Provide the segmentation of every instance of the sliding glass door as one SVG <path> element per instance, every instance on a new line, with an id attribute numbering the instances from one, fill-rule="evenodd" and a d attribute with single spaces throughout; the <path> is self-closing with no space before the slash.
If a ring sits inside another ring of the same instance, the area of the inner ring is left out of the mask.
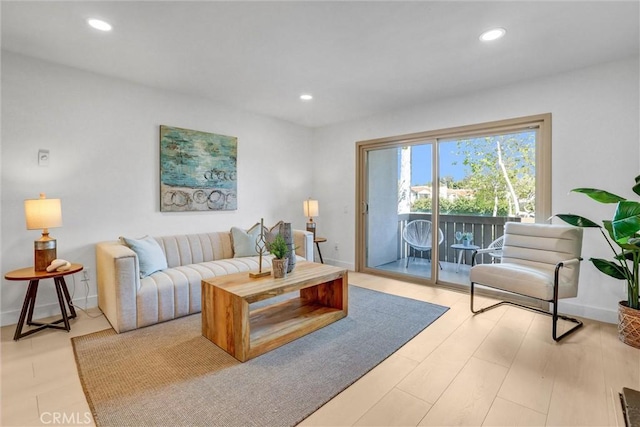
<path id="1" fill-rule="evenodd" d="M 427 283 L 439 283 L 467 286 L 472 253 L 475 249 L 487 247 L 500 237 L 507 221 L 528 222 L 543 221 L 550 216 L 550 114 L 430 132 L 358 143 L 358 173 L 357 198 L 361 208 L 357 220 L 357 234 L 356 269 L 361 271 Z M 499 262 L 499 256 L 479 256 L 477 262 Z"/>
<path id="2" fill-rule="evenodd" d="M 438 140 L 440 170 L 438 214 L 440 228 L 443 232 L 445 245 L 441 252 L 442 260 L 448 268 L 444 269 L 440 277 L 441 281 L 467 285 L 473 250 L 488 247 L 502 236 L 505 222 L 534 222 L 536 217 L 535 194 L 535 158 L 537 130 L 526 130 L 501 134 L 482 134 L 471 137 Z M 498 262 L 500 257 L 482 254 L 477 262 Z"/>
<path id="3" fill-rule="evenodd" d="M 427 279 L 432 279 L 431 262 L 433 255 L 430 232 L 431 215 L 420 215 L 421 222 L 411 222 L 412 205 L 420 199 L 429 197 L 431 189 L 433 156 L 431 142 L 418 144 L 377 149 L 368 151 L 366 156 L 366 190 L 367 198 L 365 202 L 366 216 L 366 267 L 386 271 L 415 276 Z M 423 184 L 416 187 L 416 183 Z"/>

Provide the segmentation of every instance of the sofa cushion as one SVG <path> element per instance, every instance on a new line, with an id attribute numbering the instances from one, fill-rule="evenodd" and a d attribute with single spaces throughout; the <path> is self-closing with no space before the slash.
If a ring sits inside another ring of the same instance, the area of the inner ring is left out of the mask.
<path id="1" fill-rule="evenodd" d="M 259 269 L 259 257 L 253 257 L 234 258 L 205 262 L 165 269 L 157 272 L 141 280 L 140 287 L 136 295 L 137 317 L 137 327 L 142 327 L 199 312 L 201 308 L 201 281 L 209 278 L 241 272 L 247 272 Z M 271 256 L 263 257 L 262 270 L 271 268 Z M 298 261 L 304 261 L 303 257 L 297 256 Z"/>
<path id="2" fill-rule="evenodd" d="M 155 239 L 162 248 L 166 256 L 168 267 L 172 268 L 178 266 L 223 259 L 233 258 L 233 249 L 231 236 L 231 232 L 214 232 L 206 233 L 155 237 Z"/>
<path id="3" fill-rule="evenodd" d="M 153 273 L 167 268 L 167 261 L 164 253 L 155 239 L 149 236 L 142 237 L 144 238 L 137 239 L 121 237 L 122 241 L 137 254 L 139 263 L 140 274 L 140 278 L 146 277 Z"/>

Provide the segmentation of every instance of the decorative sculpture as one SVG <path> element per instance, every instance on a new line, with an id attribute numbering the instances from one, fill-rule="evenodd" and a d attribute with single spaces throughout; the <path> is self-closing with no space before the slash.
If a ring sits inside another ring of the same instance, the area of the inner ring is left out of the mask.
<path id="1" fill-rule="evenodd" d="M 260 232 L 256 241 L 256 247 L 255 245 L 256 250 L 259 255 L 259 268 L 258 272 L 250 272 L 249 277 L 253 278 L 257 278 L 264 277 L 270 275 L 270 271 L 262 271 L 262 259 L 265 252 L 266 245 L 264 225 L 263 218 L 261 218 L 260 225 Z"/>

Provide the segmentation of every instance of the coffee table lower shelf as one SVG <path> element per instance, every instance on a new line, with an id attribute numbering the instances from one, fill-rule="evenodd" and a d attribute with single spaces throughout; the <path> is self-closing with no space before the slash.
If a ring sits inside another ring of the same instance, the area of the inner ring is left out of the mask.
<path id="1" fill-rule="evenodd" d="M 249 359 L 262 354 L 330 324 L 346 316 L 345 312 L 339 309 L 325 306 L 299 298 L 294 298 L 287 301 L 254 310 L 250 314 L 250 342 Z"/>

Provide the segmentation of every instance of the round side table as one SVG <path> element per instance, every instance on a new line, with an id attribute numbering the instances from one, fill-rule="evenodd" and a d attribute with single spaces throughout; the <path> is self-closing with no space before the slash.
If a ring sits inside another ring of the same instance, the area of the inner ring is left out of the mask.
<path id="1" fill-rule="evenodd" d="M 18 269 L 5 274 L 5 279 L 11 281 L 29 281 L 28 287 L 14 337 L 16 341 L 21 338 L 32 334 L 46 328 L 52 328 L 70 331 L 69 319 L 74 319 L 77 315 L 64 279 L 64 276 L 76 273 L 83 269 L 82 264 L 72 264 L 69 270 L 60 272 L 56 271 L 52 272 L 36 272 L 33 267 Z M 62 319 L 49 323 L 34 322 L 32 319 L 40 279 L 53 279 L 62 315 Z M 40 327 L 22 333 L 22 329 L 26 320 L 27 325 Z M 66 313 L 68 307 L 70 314 Z M 64 326 L 58 324 L 63 322 Z"/>
<path id="2" fill-rule="evenodd" d="M 314 242 L 316 246 L 321 263 L 324 263 L 321 252 L 320 248 L 319 243 L 323 243 L 327 241 L 327 239 L 323 237 L 315 237 L 314 240 Z"/>
<path id="3" fill-rule="evenodd" d="M 460 270 L 460 267 L 463 255 L 466 251 L 474 251 L 480 249 L 480 247 L 475 245 L 470 244 L 466 245 L 462 244 L 454 244 L 450 247 L 457 251 L 458 251 L 458 259 L 457 263 L 456 272 L 457 274 Z M 466 258 L 465 256 L 465 260 L 466 262 Z"/>

